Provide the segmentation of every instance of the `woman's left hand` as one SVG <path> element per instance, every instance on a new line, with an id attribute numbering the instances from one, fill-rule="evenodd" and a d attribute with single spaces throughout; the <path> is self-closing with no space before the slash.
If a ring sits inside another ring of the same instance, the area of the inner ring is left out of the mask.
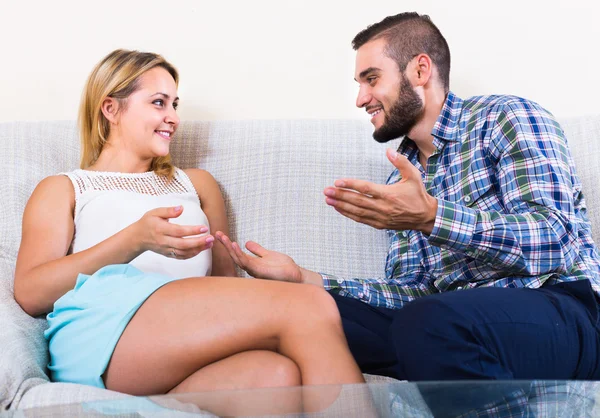
<path id="1" fill-rule="evenodd" d="M 268 250 L 253 241 L 247 241 L 246 248 L 256 256 L 251 256 L 245 253 L 236 242 L 232 242 L 223 232 L 217 231 L 215 235 L 218 240 L 224 245 L 234 262 L 242 269 L 252 276 L 257 278 L 283 281 L 299 283 L 303 282 L 302 269 L 296 264 L 292 258 L 282 253 Z"/>

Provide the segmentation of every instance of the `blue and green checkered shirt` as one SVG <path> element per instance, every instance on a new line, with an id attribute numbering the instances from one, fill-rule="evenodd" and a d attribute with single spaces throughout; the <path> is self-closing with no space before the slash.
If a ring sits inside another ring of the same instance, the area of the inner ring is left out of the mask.
<path id="1" fill-rule="evenodd" d="M 439 200 L 434 228 L 429 236 L 419 231 L 388 231 L 390 242 L 384 278 L 340 278 L 323 273 L 324 287 L 341 295 L 353 297 L 377 307 L 398 308 L 418 297 L 441 292 L 487 286 L 536 288 L 543 285 L 588 278 L 596 293 L 600 293 L 600 256 L 593 242 L 580 182 L 576 173 L 563 131 L 552 115 L 536 103 L 513 96 L 478 96 L 464 101 L 450 92 L 432 131 L 434 150 L 424 169 L 419 162 L 419 152 L 414 142 L 406 136 L 397 150 L 420 170 L 427 192 Z M 401 180 L 396 169 L 388 178 L 387 185 Z"/>

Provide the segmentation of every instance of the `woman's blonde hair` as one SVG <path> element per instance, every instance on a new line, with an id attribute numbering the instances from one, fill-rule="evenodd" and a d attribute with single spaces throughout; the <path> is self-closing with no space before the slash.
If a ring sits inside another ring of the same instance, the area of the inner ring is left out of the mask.
<path id="1" fill-rule="evenodd" d="M 152 53 L 119 49 L 112 52 L 99 62 L 88 77 L 82 96 L 78 118 L 82 148 L 80 168 L 85 169 L 92 165 L 98 158 L 108 138 L 110 130 L 110 124 L 102 112 L 102 103 L 108 97 L 115 98 L 119 103 L 119 108 L 123 109 L 126 105 L 127 98 L 139 88 L 139 78 L 146 72 L 156 67 L 162 67 L 171 74 L 177 86 L 178 84 L 178 71 L 160 55 Z M 150 169 L 157 174 L 172 177 L 174 169 L 169 154 L 168 156 L 153 158 Z"/>

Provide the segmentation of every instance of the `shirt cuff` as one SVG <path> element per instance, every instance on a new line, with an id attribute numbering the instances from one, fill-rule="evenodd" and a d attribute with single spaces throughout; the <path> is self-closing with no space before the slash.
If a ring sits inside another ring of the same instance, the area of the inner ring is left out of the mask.
<path id="1" fill-rule="evenodd" d="M 323 281 L 323 285 L 326 290 L 329 290 L 335 288 L 341 288 L 341 283 L 343 283 L 343 280 L 338 278 L 335 276 L 327 274 L 322 273 L 318 273 L 322 276 Z"/>
<path id="2" fill-rule="evenodd" d="M 472 240 L 477 220 L 477 214 L 475 210 L 458 204 L 438 199 L 438 207 L 435 221 L 433 229 L 428 238 L 428 242 L 433 245 L 440 247 L 446 247 L 461 251 L 467 250 Z"/>

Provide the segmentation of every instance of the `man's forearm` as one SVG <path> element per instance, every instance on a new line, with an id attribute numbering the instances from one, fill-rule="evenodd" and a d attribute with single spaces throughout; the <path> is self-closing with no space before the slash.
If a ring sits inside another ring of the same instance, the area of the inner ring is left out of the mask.
<path id="1" fill-rule="evenodd" d="M 323 280 L 322 276 L 320 274 L 310 270 L 305 269 L 301 267 L 300 268 L 302 276 L 302 283 L 316 285 L 320 287 L 324 287 Z"/>

